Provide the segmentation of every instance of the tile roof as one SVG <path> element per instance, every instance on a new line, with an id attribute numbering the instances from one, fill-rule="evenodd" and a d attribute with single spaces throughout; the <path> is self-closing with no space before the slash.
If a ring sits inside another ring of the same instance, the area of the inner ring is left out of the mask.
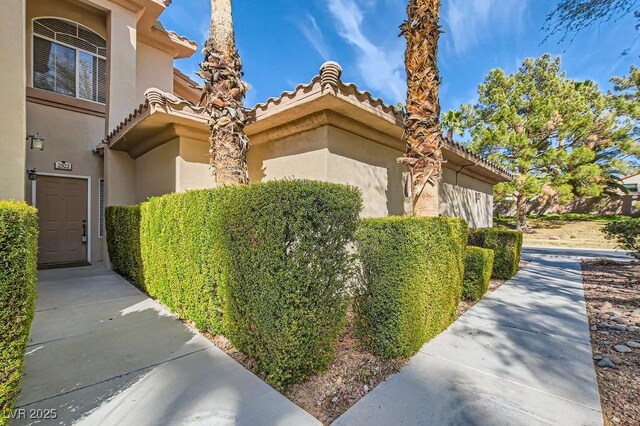
<path id="1" fill-rule="evenodd" d="M 280 94 L 280 96 L 270 98 L 264 102 L 256 105 L 253 110 L 267 111 L 270 107 L 281 104 L 285 100 L 292 100 L 311 90 L 319 82 L 323 87 L 326 83 L 334 85 L 338 92 L 347 95 L 352 95 L 360 102 L 371 106 L 387 115 L 390 121 L 396 121 L 401 127 L 404 120 L 404 116 L 402 112 L 398 111 L 392 106 L 386 103 L 381 99 L 374 96 L 368 91 L 362 91 L 353 83 L 345 83 L 340 79 L 342 70 L 339 64 L 332 62 L 327 62 L 320 68 L 320 74 L 316 76 L 308 83 L 299 85 L 292 91 L 286 91 Z M 444 148 L 452 151 L 456 151 L 475 162 L 510 178 L 515 177 L 512 173 L 496 164 L 479 155 L 474 153 L 463 145 L 454 141 L 450 141 L 445 139 Z M 327 70 L 328 68 L 332 74 L 326 82 L 323 82 L 323 75 Z"/>

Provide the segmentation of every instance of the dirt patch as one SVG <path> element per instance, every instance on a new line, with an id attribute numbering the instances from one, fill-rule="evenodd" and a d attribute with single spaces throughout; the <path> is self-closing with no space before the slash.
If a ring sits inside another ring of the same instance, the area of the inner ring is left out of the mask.
<path id="1" fill-rule="evenodd" d="M 585 260 L 582 264 L 587 309 L 591 330 L 590 334 L 604 418 L 606 425 L 640 425 L 640 262 L 618 262 L 599 260 Z"/>
<path id="2" fill-rule="evenodd" d="M 359 400 L 392 374 L 396 372 L 407 363 L 408 359 L 399 359 L 387 360 L 359 349 L 357 340 L 354 335 L 353 324 L 353 314 L 349 309 L 347 327 L 341 336 L 335 348 L 336 356 L 325 372 L 311 376 L 305 381 L 293 385 L 283 394 L 289 399 L 327 425 L 336 419 Z M 225 336 L 207 336 L 212 342 L 246 368 L 252 371 L 264 380 L 264 377 L 256 369 L 253 359 L 235 348 Z"/>
<path id="3" fill-rule="evenodd" d="M 326 372 L 318 375 L 313 375 L 303 382 L 291 386 L 285 394 L 288 398 L 320 420 L 324 424 L 329 424 L 379 384 L 406 364 L 407 359 L 399 359 L 387 360 L 367 352 L 359 350 L 353 329 L 353 315 L 349 312 L 348 325 L 341 337 L 336 347 L 336 357 Z"/>
<path id="4" fill-rule="evenodd" d="M 336 356 L 325 372 L 311 376 L 305 381 L 293 385 L 283 394 L 290 400 L 327 425 L 331 423 L 363 397 L 391 375 L 397 372 L 407 363 L 409 359 L 396 359 L 388 360 L 359 349 L 357 340 L 354 334 L 354 317 L 349 309 L 347 326 L 335 347 Z M 250 370 L 263 379 L 265 378 L 257 369 L 253 359 L 235 348 L 228 339 L 221 335 L 215 336 L 206 335 L 213 343 L 246 368 Z M 458 317 L 476 303 L 462 300 L 458 308 Z M 506 280 L 491 280 L 487 295 L 501 286 Z M 527 262 L 521 261 L 520 268 L 526 266 Z"/>

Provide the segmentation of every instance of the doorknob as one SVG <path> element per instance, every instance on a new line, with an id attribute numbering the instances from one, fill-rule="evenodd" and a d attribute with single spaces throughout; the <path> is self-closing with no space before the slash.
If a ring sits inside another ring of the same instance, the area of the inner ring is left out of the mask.
<path id="1" fill-rule="evenodd" d="M 82 225 L 83 231 L 82 235 L 81 240 L 82 243 L 86 243 L 88 242 L 87 229 L 87 220 L 83 220 L 83 224 Z"/>

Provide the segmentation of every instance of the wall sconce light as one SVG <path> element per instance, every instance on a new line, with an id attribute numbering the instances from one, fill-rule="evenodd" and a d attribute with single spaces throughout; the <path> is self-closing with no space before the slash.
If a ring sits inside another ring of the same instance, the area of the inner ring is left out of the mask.
<path id="1" fill-rule="evenodd" d="M 29 181 L 35 181 L 37 178 L 37 173 L 35 168 L 31 169 L 27 169 L 27 176 Z"/>
<path id="2" fill-rule="evenodd" d="M 43 150 L 44 148 L 44 138 L 42 138 L 39 134 L 39 133 L 34 134 L 36 135 L 30 135 L 26 138 L 30 141 L 30 148 L 32 149 L 36 149 Z"/>

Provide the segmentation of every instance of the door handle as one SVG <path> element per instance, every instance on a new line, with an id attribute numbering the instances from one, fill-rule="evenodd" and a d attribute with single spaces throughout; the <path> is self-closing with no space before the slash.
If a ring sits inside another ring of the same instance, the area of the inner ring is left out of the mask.
<path id="1" fill-rule="evenodd" d="M 82 225 L 83 231 L 82 235 L 81 240 L 82 243 L 86 243 L 88 242 L 87 229 L 87 219 L 83 220 L 83 224 Z"/>

